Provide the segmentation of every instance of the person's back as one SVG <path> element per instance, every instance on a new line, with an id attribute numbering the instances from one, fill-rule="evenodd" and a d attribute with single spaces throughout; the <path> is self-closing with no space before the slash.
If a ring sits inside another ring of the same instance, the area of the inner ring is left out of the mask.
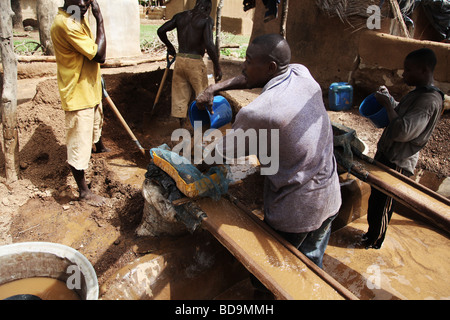
<path id="1" fill-rule="evenodd" d="M 219 60 L 214 43 L 212 30 L 213 30 L 214 21 L 209 15 L 211 11 L 211 0 L 197 0 L 195 7 L 191 10 L 178 13 L 173 18 L 162 25 L 157 32 L 160 39 L 167 47 L 167 52 L 168 56 L 176 57 L 176 61 L 172 81 L 172 108 L 171 115 L 176 118 L 180 118 L 180 125 L 183 126 L 187 113 L 188 104 L 190 104 L 192 93 L 199 94 L 208 86 L 207 69 L 203 59 L 206 50 L 214 66 L 215 81 L 220 81 L 222 77 L 222 72 L 219 64 Z M 168 38 L 167 33 L 176 29 L 178 38 L 178 54 L 174 46 Z"/>
<path id="2" fill-rule="evenodd" d="M 175 17 L 176 21 L 176 26 L 178 38 L 178 43 L 179 47 L 178 49 L 179 53 L 196 54 L 203 56 L 206 50 L 205 36 L 205 32 L 207 33 L 208 28 L 213 25 L 212 18 L 200 12 L 196 12 L 193 10 L 180 13 Z"/>
<path id="3" fill-rule="evenodd" d="M 273 78 L 264 88 L 260 96 L 247 106 L 240 110 L 233 125 L 233 129 L 278 130 L 279 141 L 277 146 L 272 146 L 271 153 L 272 159 L 277 153 L 274 148 L 278 151 L 278 167 L 271 163 L 271 170 L 267 170 L 264 200 L 265 206 L 265 220 L 276 230 L 293 233 L 308 232 L 318 229 L 325 219 L 336 214 L 341 204 L 340 191 L 333 152 L 333 135 L 330 122 L 323 104 L 320 86 L 312 77 L 308 69 L 302 65 L 295 64 L 290 66 L 290 70 L 283 75 Z M 274 169 L 276 174 L 271 173 Z M 300 200 L 302 205 L 298 206 Z"/>

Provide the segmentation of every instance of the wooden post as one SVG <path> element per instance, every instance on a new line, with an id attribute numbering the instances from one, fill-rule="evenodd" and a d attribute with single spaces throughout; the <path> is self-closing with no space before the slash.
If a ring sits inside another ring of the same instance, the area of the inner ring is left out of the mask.
<path id="1" fill-rule="evenodd" d="M 289 0 L 282 0 L 282 13 L 281 20 L 280 33 L 285 39 L 286 37 L 286 32 L 287 20 L 288 14 Z"/>
<path id="2" fill-rule="evenodd" d="M 407 27 L 404 21 L 398 2 L 393 0 L 389 0 L 389 2 L 395 18 L 395 20 L 397 20 L 400 25 L 400 27 L 404 36 L 408 38 L 410 38 L 410 35 Z"/>
<path id="3" fill-rule="evenodd" d="M 40 44 L 44 46 L 46 56 L 51 56 L 55 54 L 54 48 L 51 39 L 50 30 L 54 19 L 58 12 L 58 7 L 62 6 L 64 2 L 63 0 L 37 0 L 36 5 L 36 10 L 39 26 L 39 30 Z"/>
<path id="4" fill-rule="evenodd" d="M 17 62 L 13 47 L 13 38 L 12 17 L 14 13 L 11 8 L 11 3 L 7 0 L 0 0 L 0 44 L 3 69 L 3 84 L 2 97 L 0 106 L 2 118 L 4 146 L 6 177 L 6 182 L 9 184 L 18 180 L 19 164 L 18 151 L 19 145 L 18 140 L 17 117 Z"/>
<path id="5" fill-rule="evenodd" d="M 221 24 L 221 20 L 223 4 L 223 0 L 219 0 L 218 6 L 217 6 L 216 25 L 216 49 L 218 57 L 220 57 L 220 40 Z"/>

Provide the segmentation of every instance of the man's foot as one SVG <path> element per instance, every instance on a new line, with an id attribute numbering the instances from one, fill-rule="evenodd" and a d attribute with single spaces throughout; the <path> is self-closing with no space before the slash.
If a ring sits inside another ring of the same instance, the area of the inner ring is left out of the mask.
<path id="1" fill-rule="evenodd" d="M 94 153 L 102 153 L 109 152 L 110 150 L 110 149 L 106 147 L 103 143 L 101 137 L 100 140 L 96 143 L 94 144 L 95 148 L 96 149 L 91 151 Z"/>
<path id="2" fill-rule="evenodd" d="M 100 207 L 106 204 L 106 198 L 105 198 L 94 193 L 90 191 L 82 194 L 80 194 L 79 200 L 85 202 L 91 206 Z"/>
<path id="3" fill-rule="evenodd" d="M 104 153 L 112 151 L 110 149 L 103 146 L 103 148 L 98 149 L 97 147 L 91 151 L 94 153 Z"/>
<path id="4" fill-rule="evenodd" d="M 372 239 L 371 239 L 365 234 L 362 238 L 362 244 L 365 248 L 366 249 L 379 249 L 381 248 L 381 244 L 378 243 L 380 242 Z"/>

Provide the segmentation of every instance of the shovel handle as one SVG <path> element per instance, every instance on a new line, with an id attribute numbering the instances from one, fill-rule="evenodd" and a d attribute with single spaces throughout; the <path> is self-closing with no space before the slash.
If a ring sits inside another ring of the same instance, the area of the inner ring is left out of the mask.
<path id="1" fill-rule="evenodd" d="M 169 69 L 171 65 L 175 62 L 176 56 L 172 56 L 172 59 L 170 59 L 171 56 L 168 52 L 166 57 L 167 63 L 167 67 L 165 68 Z"/>
<path id="2" fill-rule="evenodd" d="M 127 124 L 125 120 L 106 91 L 106 86 L 103 77 L 101 78 L 103 94 L 109 105 L 113 111 L 116 116 L 119 120 L 131 138 L 136 144 L 139 149 L 144 156 L 146 155 L 145 149 L 141 146 L 139 142 Z"/>
<path id="3" fill-rule="evenodd" d="M 155 100 L 152 108 L 151 113 L 155 112 L 154 111 L 154 109 L 159 100 L 167 75 L 171 65 L 175 62 L 176 57 L 174 55 L 172 59 L 170 59 L 171 55 L 168 53 L 166 57 L 167 61 L 167 66 L 164 72 L 163 77 L 159 86 Z"/>

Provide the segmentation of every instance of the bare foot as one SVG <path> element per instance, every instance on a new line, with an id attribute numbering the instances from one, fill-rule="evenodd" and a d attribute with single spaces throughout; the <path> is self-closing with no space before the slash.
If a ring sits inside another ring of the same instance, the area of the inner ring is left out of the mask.
<path id="1" fill-rule="evenodd" d="M 105 198 L 94 193 L 90 191 L 86 193 L 81 195 L 80 196 L 79 200 L 85 202 L 88 204 L 92 206 L 99 207 L 104 206 L 102 205 L 106 204 L 106 198 Z"/>

